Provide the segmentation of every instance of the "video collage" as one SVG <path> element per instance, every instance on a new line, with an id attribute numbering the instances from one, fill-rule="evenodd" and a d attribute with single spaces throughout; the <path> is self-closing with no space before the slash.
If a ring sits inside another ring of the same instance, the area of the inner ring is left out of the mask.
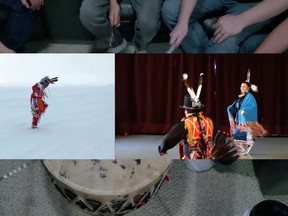
<path id="1" fill-rule="evenodd" d="M 277 216 L 288 215 L 288 38 L 288 0 L 88 0 L 0 0 L 0 216 L 86 216 L 90 215 L 111 216 Z"/>

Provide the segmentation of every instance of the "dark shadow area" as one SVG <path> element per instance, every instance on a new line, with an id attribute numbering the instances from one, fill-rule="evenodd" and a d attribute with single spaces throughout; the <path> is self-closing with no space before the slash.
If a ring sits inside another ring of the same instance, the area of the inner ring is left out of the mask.
<path id="1" fill-rule="evenodd" d="M 253 165 L 255 172 L 255 174 L 258 180 L 262 194 L 265 195 L 287 195 L 288 193 L 288 188 L 287 184 L 288 180 L 288 160 L 253 160 Z"/>

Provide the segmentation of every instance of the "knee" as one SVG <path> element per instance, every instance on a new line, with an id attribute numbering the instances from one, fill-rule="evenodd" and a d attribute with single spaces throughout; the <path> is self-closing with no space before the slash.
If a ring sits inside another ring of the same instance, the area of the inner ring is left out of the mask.
<path id="1" fill-rule="evenodd" d="M 93 23 L 97 24 L 97 23 L 101 24 L 104 23 L 107 18 L 105 17 L 107 16 L 102 13 L 101 14 L 101 9 L 96 7 L 96 8 L 92 6 L 91 1 L 89 0 L 88 1 L 84 0 L 80 8 L 79 17 L 81 21 L 82 24 L 87 27 Z"/>
<path id="2" fill-rule="evenodd" d="M 163 20 L 166 24 L 175 23 L 178 21 L 179 13 L 180 13 L 181 1 L 177 1 L 171 0 L 173 1 L 165 0 L 162 7 L 162 16 Z"/>
<path id="3" fill-rule="evenodd" d="M 26 7 L 22 5 L 21 1 L 11 1 L 11 3 L 10 4 L 8 0 L 7 3 L 7 5 L 1 5 L 1 15 L 3 15 L 3 13 L 7 13 L 9 14 L 10 12 L 16 14 L 18 16 L 34 16 L 38 14 L 39 14 L 37 10 L 35 11 L 31 9 L 27 8 Z"/>
<path id="4" fill-rule="evenodd" d="M 13 10 L 9 10 L 10 16 L 12 17 L 16 17 L 22 19 L 29 20 L 33 21 L 38 19 L 39 17 L 40 19 L 41 12 L 37 10 L 28 9 L 25 7 L 21 5 L 21 6 L 13 8 L 10 8 Z"/>
<path id="5" fill-rule="evenodd" d="M 136 30 L 140 31 L 140 28 L 143 34 L 147 34 L 156 33 L 158 31 L 160 24 L 160 23 L 159 19 L 155 18 L 156 19 L 152 19 L 149 17 L 138 17 L 136 23 L 137 21 L 137 25 L 135 25 L 135 30 L 138 31 Z"/>

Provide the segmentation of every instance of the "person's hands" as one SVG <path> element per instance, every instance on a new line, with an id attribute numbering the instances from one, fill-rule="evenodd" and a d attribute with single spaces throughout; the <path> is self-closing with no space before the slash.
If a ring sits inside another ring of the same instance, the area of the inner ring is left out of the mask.
<path id="1" fill-rule="evenodd" d="M 187 26 L 185 25 L 177 24 L 170 34 L 170 44 L 174 44 L 178 47 L 181 43 L 185 36 L 187 35 L 188 31 L 188 24 Z"/>
<path id="2" fill-rule="evenodd" d="M 219 18 L 217 23 L 216 24 L 216 29 L 214 33 L 214 38 L 213 42 L 218 44 L 223 42 L 224 41 L 228 38 L 237 34 L 241 32 L 245 27 L 243 23 L 238 15 L 226 15 Z"/>
<path id="3" fill-rule="evenodd" d="M 44 6 L 44 0 L 21 0 L 22 5 L 26 7 L 27 8 L 31 8 L 33 10 L 38 10 L 40 9 L 43 4 Z"/>
<path id="4" fill-rule="evenodd" d="M 118 1 L 110 1 L 109 19 L 109 20 L 111 24 L 111 26 L 119 27 L 120 25 L 120 18 L 121 14 L 120 11 L 120 7 L 118 3 L 116 2 Z"/>
<path id="5" fill-rule="evenodd" d="M 28 4 L 27 0 L 21 0 L 22 5 L 29 9 L 30 7 L 29 2 Z"/>

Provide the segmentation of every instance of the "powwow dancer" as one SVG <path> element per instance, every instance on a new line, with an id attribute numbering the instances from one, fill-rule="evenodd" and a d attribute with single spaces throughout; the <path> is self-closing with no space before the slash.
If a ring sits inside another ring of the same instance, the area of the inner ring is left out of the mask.
<path id="1" fill-rule="evenodd" d="M 237 99 L 230 105 L 229 105 L 227 109 L 229 122 L 230 122 L 230 131 L 235 141 L 236 146 L 238 147 L 242 155 L 248 154 L 253 146 L 255 141 L 254 137 L 259 136 L 263 136 L 267 135 L 267 131 L 257 122 L 258 116 L 258 109 L 256 100 L 251 91 L 258 92 L 258 87 L 255 85 L 250 83 L 250 70 L 248 70 L 247 75 L 247 80 L 241 83 L 240 90 L 241 92 Z"/>
<path id="2" fill-rule="evenodd" d="M 203 79 L 202 78 L 203 74 L 200 74 L 200 78 L 198 88 L 196 94 L 188 82 L 188 75 L 183 73 L 183 79 L 189 95 L 185 95 L 184 100 L 184 106 L 179 106 L 185 110 L 185 116 L 180 122 L 175 124 L 169 132 L 165 136 L 161 144 L 158 148 L 159 153 L 161 156 L 167 154 L 167 151 L 179 144 L 179 148 L 180 158 L 184 160 L 193 159 L 201 159 L 230 160 L 234 160 L 238 158 L 238 153 L 231 138 L 225 133 L 218 132 L 213 141 L 213 134 L 214 128 L 212 120 L 204 115 L 202 111 L 203 103 L 202 105 L 199 99 L 201 92 Z"/>
<path id="3" fill-rule="evenodd" d="M 48 97 L 45 91 L 45 88 L 47 88 L 51 82 L 53 84 L 58 81 L 58 77 L 51 78 L 51 79 L 47 76 L 43 78 L 37 83 L 32 86 L 32 93 L 30 98 L 30 102 L 32 117 L 32 127 L 33 129 L 37 128 L 39 122 L 41 118 L 41 117 L 46 110 L 48 106 L 49 105 L 45 102 L 45 98 Z"/>

